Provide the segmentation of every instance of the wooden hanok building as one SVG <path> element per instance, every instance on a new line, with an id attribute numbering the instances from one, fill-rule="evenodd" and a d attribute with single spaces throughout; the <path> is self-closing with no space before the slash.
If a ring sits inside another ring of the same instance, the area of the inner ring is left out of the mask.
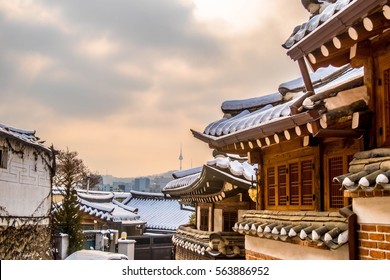
<path id="1" fill-rule="evenodd" d="M 245 235 L 246 259 L 389 259 L 390 201 L 388 186 L 389 177 L 390 117 L 390 85 L 389 22 L 390 14 L 389 1 L 377 0 L 337 0 L 318 3 L 311 1 L 301 1 L 312 14 L 307 22 L 295 28 L 293 33 L 283 45 L 292 59 L 297 61 L 302 73 L 302 79 L 283 84 L 279 87 L 279 93 L 249 100 L 225 102 L 222 106 L 225 117 L 208 125 L 203 133 L 192 131 L 195 137 L 209 144 L 211 148 L 224 152 L 249 155 L 250 162 L 259 165 L 257 177 L 258 186 L 257 209 L 246 212 L 234 227 L 236 231 Z M 308 70 L 308 63 L 315 72 L 310 74 Z"/>
<path id="2" fill-rule="evenodd" d="M 364 84 L 369 98 L 368 110 L 352 113 L 352 123 L 349 129 L 357 130 L 364 129 L 364 151 L 355 154 L 348 168 L 343 176 L 335 178 L 335 183 L 341 182 L 343 186 L 345 199 L 352 199 L 352 215 L 357 215 L 357 234 L 350 236 L 358 239 L 351 246 L 352 258 L 367 259 L 390 259 L 390 201 L 388 185 L 389 178 L 390 140 L 390 0 L 339 0 L 332 3 L 312 4 L 308 7 L 313 13 L 309 21 L 295 28 L 293 33 L 284 44 L 288 56 L 299 63 L 305 82 L 308 96 L 318 92 L 313 90 L 311 82 L 307 74 L 305 61 L 314 69 L 330 65 L 337 66 L 349 64 L 356 69 L 364 67 Z"/>
<path id="3" fill-rule="evenodd" d="M 256 165 L 249 164 L 246 158 L 219 154 L 215 155 L 215 159 L 209 162 L 202 167 L 177 172 L 173 174 L 175 179 L 168 183 L 163 190 L 164 193 L 177 198 L 185 205 L 195 206 L 196 214 L 193 223 L 180 226 L 172 238 L 175 246 L 175 260 L 196 260 L 219 259 L 245 259 L 244 236 L 233 231 L 234 225 L 245 210 L 255 209 L 255 203 L 251 199 L 248 190 L 255 188 Z"/>
<path id="4" fill-rule="evenodd" d="M 227 101 L 222 104 L 223 118 L 208 125 L 203 133 L 192 131 L 195 137 L 207 143 L 213 148 L 224 152 L 248 155 L 251 163 L 259 166 L 256 176 L 258 183 L 257 210 L 251 210 L 240 216 L 233 230 L 245 235 L 246 259 L 349 259 L 348 246 L 344 246 L 348 241 L 348 218 L 339 214 L 338 210 L 348 205 L 348 199 L 343 197 L 340 184 L 332 181 L 333 177 L 346 173 L 352 156 L 364 147 L 364 129 L 352 129 L 352 116 L 355 112 L 362 113 L 367 112 L 369 100 L 364 82 L 364 69 L 346 66 L 321 68 L 309 75 L 317 94 L 307 97 L 303 78 L 281 84 L 277 93 L 246 100 Z"/>

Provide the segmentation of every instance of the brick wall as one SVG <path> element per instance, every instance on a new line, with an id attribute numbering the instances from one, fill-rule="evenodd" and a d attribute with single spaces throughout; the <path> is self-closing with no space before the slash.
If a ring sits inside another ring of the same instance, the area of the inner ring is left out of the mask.
<path id="1" fill-rule="evenodd" d="M 385 259 L 390 260 L 390 225 L 361 224 L 358 229 L 359 239 L 359 247 L 360 259 L 365 260 L 376 260 Z"/>
<path id="2" fill-rule="evenodd" d="M 250 250 L 246 250 L 246 260 L 279 260 L 278 258 L 274 258 L 274 257 L 259 253 Z"/>

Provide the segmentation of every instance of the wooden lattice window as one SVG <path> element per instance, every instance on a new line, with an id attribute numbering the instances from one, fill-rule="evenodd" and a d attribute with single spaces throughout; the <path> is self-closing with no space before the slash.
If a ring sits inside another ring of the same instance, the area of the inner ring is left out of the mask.
<path id="1" fill-rule="evenodd" d="M 288 209 L 314 209 L 314 166 L 314 162 L 312 158 L 309 159 L 305 159 L 293 160 L 282 165 L 271 166 L 267 168 L 265 181 L 267 208 L 273 209 L 277 207 Z"/>
<path id="2" fill-rule="evenodd" d="M 238 220 L 238 216 L 237 211 L 224 211 L 223 214 L 223 231 L 226 232 L 232 232 L 233 230 L 234 225 Z"/>
<path id="3" fill-rule="evenodd" d="M 349 163 L 353 160 L 353 155 L 351 151 L 350 154 L 345 154 L 335 155 L 327 158 L 327 189 L 325 198 L 327 203 L 325 204 L 326 210 L 336 210 L 342 208 L 346 206 L 348 202 L 344 196 L 342 188 L 342 184 L 336 181 L 333 181 L 333 178 L 348 173 Z"/>
<path id="4" fill-rule="evenodd" d="M 291 163 L 293 164 L 289 164 L 289 177 L 290 181 L 289 185 L 290 195 L 290 205 L 299 205 L 300 197 L 299 190 L 300 184 L 299 171 L 299 167 L 298 163 Z"/>
<path id="5" fill-rule="evenodd" d="M 310 206 L 313 204 L 313 171 L 314 169 L 312 160 L 306 160 L 301 162 L 301 205 Z"/>
<path id="6" fill-rule="evenodd" d="M 200 230 L 207 231 L 209 230 L 209 209 L 207 208 L 203 208 L 201 209 L 200 210 Z"/>
<path id="7" fill-rule="evenodd" d="M 280 165 L 282 166 L 278 166 L 278 199 L 279 205 L 287 205 L 288 198 L 287 191 L 287 170 L 285 165 Z"/>
<path id="8" fill-rule="evenodd" d="M 344 205 L 344 201 L 343 192 L 341 189 L 341 183 L 335 182 L 334 183 L 333 178 L 342 174 L 343 174 L 344 170 L 343 165 L 344 167 L 343 159 L 342 155 L 337 157 L 329 158 L 328 162 L 329 174 L 328 178 L 329 182 L 329 207 L 332 208 L 342 208 Z"/>
<path id="9" fill-rule="evenodd" d="M 267 199 L 268 205 L 273 206 L 277 205 L 276 204 L 276 192 L 275 167 L 269 167 L 271 168 L 267 168 L 267 173 L 266 177 L 267 181 L 267 187 L 268 194 Z"/>

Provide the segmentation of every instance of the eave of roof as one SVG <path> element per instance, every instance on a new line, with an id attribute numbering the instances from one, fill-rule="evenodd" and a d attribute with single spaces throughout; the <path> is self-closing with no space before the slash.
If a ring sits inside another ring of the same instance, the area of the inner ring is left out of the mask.
<path id="1" fill-rule="evenodd" d="M 301 40 L 297 42 L 287 51 L 287 55 L 291 57 L 292 60 L 297 60 L 307 55 L 312 51 L 318 48 L 325 43 L 331 38 L 345 31 L 349 27 L 364 17 L 369 12 L 386 2 L 382 0 L 355 0 L 341 10 L 336 13 L 329 19 L 320 25 Z"/>
<path id="2" fill-rule="evenodd" d="M 19 129 L 2 124 L 0 124 L 0 136 L 3 136 L 17 141 L 21 141 L 22 142 L 28 146 L 35 148 L 46 153 L 51 153 L 51 149 L 43 145 L 44 141 L 40 140 L 35 134 L 37 132 L 27 130 Z"/>
<path id="3" fill-rule="evenodd" d="M 275 133 L 285 131 L 283 130 L 293 129 L 298 126 L 305 125 L 308 123 L 316 121 L 320 118 L 320 112 L 317 110 L 310 110 L 312 111 L 303 112 L 293 116 L 289 117 L 280 118 L 276 120 L 247 129 L 239 131 L 219 137 L 204 134 L 191 129 L 191 131 L 194 137 L 202 141 L 208 143 L 212 147 L 217 149 L 243 141 L 253 140 L 254 141 L 260 138 L 264 138 L 269 136 L 273 136 Z"/>
<path id="4" fill-rule="evenodd" d="M 217 157 L 215 160 L 211 161 L 204 165 L 202 171 L 198 176 L 190 175 L 191 180 L 187 180 L 188 184 L 181 184 L 186 177 L 174 180 L 164 188 L 163 192 L 169 194 L 174 197 L 179 197 L 183 203 L 202 202 L 218 201 L 236 195 L 244 190 L 248 190 L 251 185 L 255 184 L 254 180 L 256 172 L 257 165 L 250 165 L 247 161 L 241 162 L 237 160 L 232 160 L 227 157 Z M 230 184 L 232 188 L 226 187 L 226 182 Z"/>
<path id="5" fill-rule="evenodd" d="M 340 92 L 361 86 L 364 82 L 364 68 L 357 68 L 343 67 L 338 70 L 327 74 L 328 76 L 322 77 L 323 82 L 318 84 L 315 94 L 305 98 L 298 94 L 295 98 L 289 101 L 270 108 L 266 111 L 260 110 L 248 114 L 238 115 L 230 119 L 221 119 L 225 122 L 216 121 L 208 125 L 203 133 L 191 130 L 194 137 L 208 144 L 212 148 L 226 152 L 232 152 L 245 154 L 254 148 L 263 148 L 284 140 L 294 139 L 290 133 L 289 137 L 285 137 L 287 131 L 294 131 L 298 128 L 306 133 L 296 134 L 300 137 L 310 136 L 319 137 L 360 137 L 362 132 L 357 130 L 348 129 L 336 130 L 329 127 L 323 129 L 318 123 L 322 116 L 327 113 L 327 109 L 320 104 L 327 104 L 329 98 L 337 96 Z M 291 106 L 299 99 L 300 103 L 300 113 L 292 114 L 291 109 L 288 116 L 283 113 L 287 104 Z M 350 102 L 358 102 L 360 97 L 356 96 Z M 313 131 L 307 131 L 306 127 L 314 127 Z M 303 100 L 311 105 L 302 104 Z M 354 110 L 361 110 L 360 106 Z M 368 106 L 364 106 L 364 111 Z M 364 92 L 364 88 L 360 91 Z"/>

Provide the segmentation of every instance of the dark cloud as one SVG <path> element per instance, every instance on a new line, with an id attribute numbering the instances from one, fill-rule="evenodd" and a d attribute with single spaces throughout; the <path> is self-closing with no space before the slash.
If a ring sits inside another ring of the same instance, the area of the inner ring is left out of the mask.
<path id="1" fill-rule="evenodd" d="M 80 1 L 76 0 L 58 1 L 47 0 L 45 4 L 60 7 L 67 18 L 88 32 L 108 32 L 117 38 L 126 42 L 130 42 L 134 45 L 139 45 L 143 48 L 184 51 L 183 50 L 199 51 L 202 52 L 216 53 L 216 46 L 213 38 L 206 33 L 199 30 L 193 20 L 192 11 L 193 7 L 176 0 L 144 0 L 140 1 L 130 0 L 86 0 Z"/>
<path id="2" fill-rule="evenodd" d="M 4 56 L 0 57 L 2 64 L 0 72 L 3 91 L 7 90 L 20 97 L 32 97 L 37 101 L 53 109 L 59 114 L 75 117 L 101 117 L 117 112 L 142 107 L 137 104 L 138 96 L 143 91 L 153 86 L 153 66 L 162 57 L 180 57 L 196 63 L 208 61 L 208 57 L 218 57 L 218 42 L 206 33 L 198 29 L 193 20 L 191 6 L 185 6 L 177 1 L 162 0 L 156 1 L 151 0 L 135 1 L 120 0 L 114 1 L 93 0 L 73 1 L 37 1 L 51 8 L 60 9 L 64 21 L 69 24 L 70 32 L 66 32 L 57 26 L 23 21 L 2 21 L 2 26 L 0 52 L 6 56 L 11 53 L 13 57 L 32 55 L 41 55 L 54 61 L 54 65 L 30 79 L 24 75 L 14 61 Z M 82 42 L 102 35 L 109 34 L 109 39 L 119 43 L 122 49 L 103 61 L 91 59 L 77 49 Z M 132 64 L 144 75 L 138 76 L 121 76 L 114 69 L 115 64 L 124 62 Z M 56 73 L 61 73 L 65 76 L 59 80 L 52 76 Z M 168 92 L 168 98 L 176 92 Z"/>

